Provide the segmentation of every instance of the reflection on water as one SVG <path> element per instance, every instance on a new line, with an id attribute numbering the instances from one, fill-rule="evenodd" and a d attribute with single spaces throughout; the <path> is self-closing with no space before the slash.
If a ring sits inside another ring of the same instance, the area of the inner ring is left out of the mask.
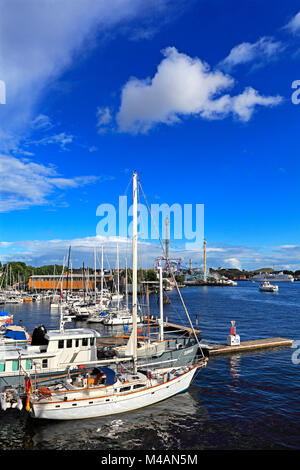
<path id="1" fill-rule="evenodd" d="M 32 442 L 33 448 L 63 448 L 67 445 L 70 449 L 79 449 L 83 448 L 96 449 L 144 448 L 145 443 L 151 446 L 146 448 L 175 448 L 180 445 L 180 433 L 189 426 L 183 425 L 201 412 L 201 407 L 188 391 L 158 404 L 132 412 L 101 418 L 63 422 L 36 421 L 31 418 L 27 431 L 33 436 Z M 180 425 L 181 431 L 177 432 Z"/>
<path id="2" fill-rule="evenodd" d="M 238 379 L 240 376 L 240 356 L 231 356 L 229 359 L 229 372 L 232 377 Z"/>
<path id="3" fill-rule="evenodd" d="M 269 351 L 255 351 L 244 354 L 211 358 L 206 368 L 202 369 L 187 392 L 155 405 L 133 412 L 103 418 L 65 422 L 36 421 L 28 417 L 25 411 L 10 410 L 5 413 L 0 411 L 0 449 L 212 449 L 265 449 L 300 448 L 300 416 L 299 412 L 300 366 L 292 363 L 291 358 L 293 350 L 289 348 L 277 348 Z M 280 284 L 278 296 L 266 295 L 258 291 L 258 285 L 241 281 L 237 287 L 194 287 L 182 289 L 182 294 L 194 323 L 197 314 L 203 339 L 224 343 L 229 332 L 231 320 L 236 320 L 237 331 L 242 340 L 279 336 L 300 340 L 300 283 Z M 48 303 L 5 306 L 5 310 L 15 313 L 15 324 L 21 321 L 31 334 L 34 327 L 42 323 L 49 329 L 59 327 L 59 311 L 50 311 Z M 176 293 L 170 292 L 171 305 L 165 305 L 165 314 L 171 322 L 188 324 Z M 106 335 L 123 332 L 122 327 L 118 329 L 106 328 L 95 324 L 90 326 Z M 150 314 L 157 313 L 157 296 L 150 296 Z M 88 326 L 84 321 L 75 326 Z M 75 327 L 71 322 L 66 327 Z"/>

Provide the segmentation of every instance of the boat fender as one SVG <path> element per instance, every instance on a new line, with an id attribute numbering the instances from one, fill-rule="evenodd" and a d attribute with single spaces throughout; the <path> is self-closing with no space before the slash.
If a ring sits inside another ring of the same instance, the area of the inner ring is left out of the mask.
<path id="1" fill-rule="evenodd" d="M 1 397 L 0 401 L 1 409 L 4 411 L 6 411 L 7 407 L 7 403 L 4 397 L 3 396 L 2 394 Z"/>
<path id="2" fill-rule="evenodd" d="M 21 411 L 23 407 L 23 404 L 21 399 L 19 397 L 17 404 L 17 409 Z"/>

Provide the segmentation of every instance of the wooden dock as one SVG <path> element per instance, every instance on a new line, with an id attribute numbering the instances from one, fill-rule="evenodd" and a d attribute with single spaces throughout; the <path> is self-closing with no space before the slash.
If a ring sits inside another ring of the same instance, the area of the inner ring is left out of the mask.
<path id="1" fill-rule="evenodd" d="M 208 356 L 212 356 L 226 354 L 249 352 L 253 350 L 267 349 L 270 348 L 288 346 L 292 346 L 294 340 L 283 338 L 278 337 L 274 338 L 267 338 L 254 340 L 244 341 L 239 344 L 241 345 L 229 346 L 226 344 L 201 345 L 202 349 L 206 352 Z"/>

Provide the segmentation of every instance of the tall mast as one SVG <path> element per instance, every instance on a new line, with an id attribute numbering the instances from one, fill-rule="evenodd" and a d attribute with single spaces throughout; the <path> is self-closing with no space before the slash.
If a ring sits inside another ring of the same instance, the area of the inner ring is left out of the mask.
<path id="1" fill-rule="evenodd" d="M 54 276 L 53 279 L 53 295 L 56 291 L 56 287 L 55 276 L 56 273 L 55 272 L 55 265 L 54 263 L 53 276 Z"/>
<path id="2" fill-rule="evenodd" d="M 149 298 L 149 287 L 147 282 L 146 287 L 146 291 L 147 307 L 147 318 L 148 334 L 148 340 L 150 343 L 150 315 Z"/>
<path id="3" fill-rule="evenodd" d="M 169 258 L 169 246 L 170 240 L 169 242 L 170 234 L 170 221 L 169 217 L 166 217 L 165 221 L 166 229 L 166 237 L 165 244 L 166 262 L 166 267 L 167 273 L 170 269 Z"/>
<path id="4" fill-rule="evenodd" d="M 125 264 L 126 262 L 125 271 L 125 284 L 126 300 L 126 306 L 127 312 L 129 307 L 128 302 L 128 281 L 127 264 L 127 259 L 126 257 Z"/>
<path id="5" fill-rule="evenodd" d="M 206 268 L 206 242 L 204 239 L 203 244 L 203 254 L 204 258 L 203 275 L 203 279 L 205 283 L 207 281 Z"/>
<path id="6" fill-rule="evenodd" d="M 69 274 L 70 264 L 70 260 L 71 246 L 69 246 L 68 258 L 67 265 L 67 271 L 66 288 L 66 292 L 67 292 L 66 296 L 68 299 L 69 283 Z"/>
<path id="7" fill-rule="evenodd" d="M 85 305 L 86 293 L 85 279 L 85 275 L 84 262 L 83 263 L 82 271 L 83 275 L 83 281 L 84 297 L 84 303 Z"/>
<path id="8" fill-rule="evenodd" d="M 71 264 L 71 293 L 73 296 L 73 270 L 72 261 Z"/>
<path id="9" fill-rule="evenodd" d="M 160 266 L 158 267 L 159 271 L 160 291 L 160 319 L 159 323 L 160 329 L 159 338 L 160 336 L 160 341 L 163 341 L 164 339 L 164 328 L 163 309 L 163 283 L 162 270 L 162 266 Z"/>
<path id="10" fill-rule="evenodd" d="M 132 329 L 133 349 L 133 364 L 134 374 L 137 370 L 137 174 L 138 173 L 134 172 L 133 177 L 133 212 L 132 235 L 132 297 L 132 309 L 133 325 Z"/>
<path id="11" fill-rule="evenodd" d="M 119 282 L 119 248 L 117 243 L 117 304 L 118 310 L 119 312 L 120 305 L 120 301 L 119 297 L 120 293 L 119 294 L 120 289 Z"/>
<path id="12" fill-rule="evenodd" d="M 104 276 L 103 269 L 103 244 L 101 247 L 101 308 L 103 304 L 103 274 Z"/>
<path id="13" fill-rule="evenodd" d="M 95 299 L 95 305 L 96 303 L 96 299 L 97 301 L 96 294 L 96 247 L 94 247 L 94 276 L 95 292 L 94 291 Z"/>

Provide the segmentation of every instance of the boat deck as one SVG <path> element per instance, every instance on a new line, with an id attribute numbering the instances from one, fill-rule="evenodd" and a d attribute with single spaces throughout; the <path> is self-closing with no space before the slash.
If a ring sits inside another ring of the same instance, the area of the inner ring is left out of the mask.
<path id="1" fill-rule="evenodd" d="M 192 328 L 184 325 L 180 325 L 173 323 L 172 323 L 165 321 L 164 324 L 164 331 L 167 332 L 186 334 L 189 335 L 193 335 L 193 331 Z M 153 318 L 148 322 L 150 322 L 150 326 L 159 326 L 159 322 L 157 318 Z M 198 329 L 194 328 L 195 334 L 198 335 L 202 332 Z"/>

